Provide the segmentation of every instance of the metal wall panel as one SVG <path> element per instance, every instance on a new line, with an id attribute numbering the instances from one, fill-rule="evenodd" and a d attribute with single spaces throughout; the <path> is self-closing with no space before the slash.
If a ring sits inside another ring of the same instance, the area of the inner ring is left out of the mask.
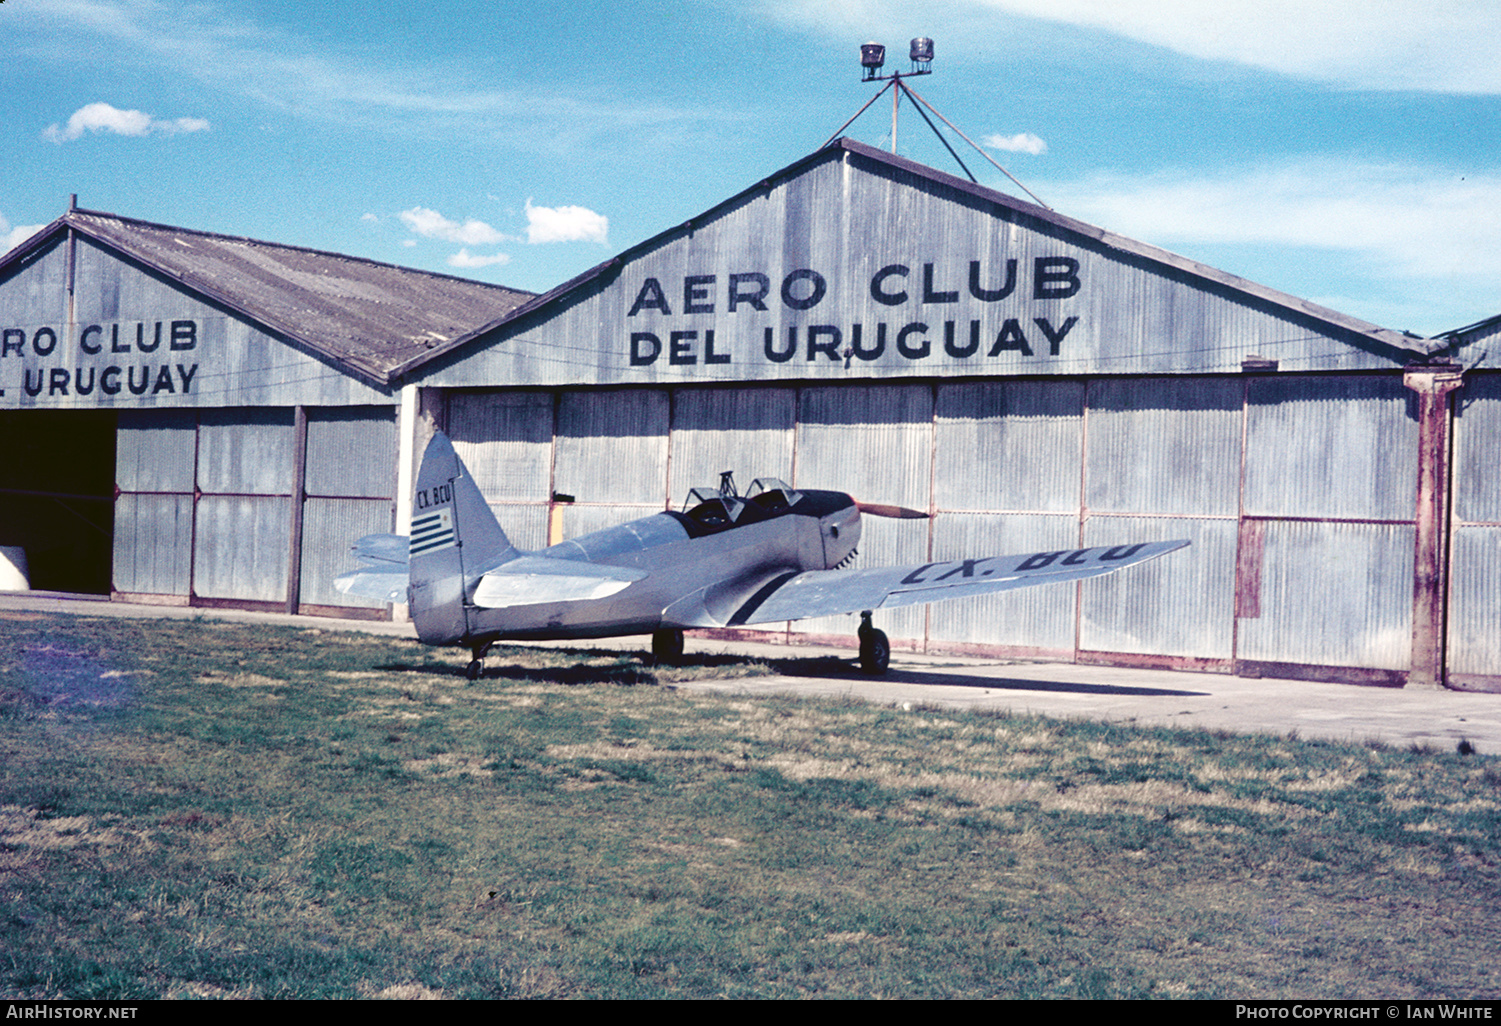
<path id="1" fill-rule="evenodd" d="M 397 443 L 394 410 L 389 407 L 344 407 L 308 410 L 304 490 L 307 495 L 374 498 L 393 499 L 396 481 Z"/>
<path id="2" fill-rule="evenodd" d="M 141 322 L 190 318 L 203 312 L 205 306 L 202 301 L 165 277 L 146 273 L 135 265 L 127 263 L 89 238 L 80 236 L 77 241 L 76 281 L 85 285 L 76 292 L 76 319 L 85 324 L 120 321 Z"/>
<path id="3" fill-rule="evenodd" d="M 341 593 L 334 587 L 334 579 L 353 568 L 350 546 L 363 535 L 389 532 L 393 530 L 397 451 L 396 426 L 393 408 L 383 406 L 312 409 L 307 411 L 303 500 L 298 579 L 298 602 L 305 605 L 381 608 L 386 604 Z"/>
<path id="4" fill-rule="evenodd" d="M 1086 505 L 1093 512 L 1236 515 L 1239 500 L 1243 383 L 1235 378 L 1186 378 L 1108 379 L 1089 383 Z"/>
<path id="5" fill-rule="evenodd" d="M 116 447 L 116 484 L 123 492 L 167 492 L 192 493 L 195 484 L 196 414 L 190 411 L 121 411 L 117 424 Z"/>
<path id="6" fill-rule="evenodd" d="M 742 491 L 757 477 L 777 477 L 790 483 L 794 477 L 793 460 L 794 423 L 797 399 L 794 389 L 772 388 L 720 389 L 681 389 L 674 393 L 669 492 L 675 508 L 680 508 L 690 487 L 718 486 L 721 471 L 734 470 L 736 483 Z"/>
<path id="7" fill-rule="evenodd" d="M 1255 378 L 1249 381 L 1244 508 L 1248 516 L 1353 518 L 1410 521 L 1414 518 L 1417 440 L 1416 399 L 1398 377 L 1300 377 Z"/>
<path id="8" fill-rule="evenodd" d="M 115 590 L 133 594 L 190 595 L 197 418 L 195 411 L 152 411 L 121 411 L 116 424 L 116 486 L 121 490 L 114 507 L 112 583 Z"/>
<path id="9" fill-rule="evenodd" d="M 290 513 L 294 483 L 295 423 L 292 409 L 201 410 L 199 417 L 197 485 L 202 494 L 197 504 L 193 562 L 195 595 L 206 598 L 285 602 L 291 535 Z"/>
<path id="10" fill-rule="evenodd" d="M 1260 617 L 1238 620 L 1237 658 L 1255 661 L 1400 670 L 1408 668 L 1411 655 L 1415 529 L 1410 525 L 1266 521 L 1263 560 L 1260 577 Z"/>
<path id="11" fill-rule="evenodd" d="M 22 265 L 11 269 L 0 281 L 0 328 L 16 328 L 33 325 L 61 326 L 67 320 L 67 242 L 61 239 L 35 254 Z"/>
<path id="12" fill-rule="evenodd" d="M 194 501 L 192 494 L 142 494 L 122 493 L 116 501 L 113 540 L 112 582 L 114 590 L 125 593 L 188 596 L 190 591 L 191 549 Z"/>
<path id="13" fill-rule="evenodd" d="M 282 602 L 286 600 L 290 542 L 290 497 L 218 496 L 205 494 L 198 502 L 194 558 L 194 590 L 197 597 Z"/>
<path id="14" fill-rule="evenodd" d="M 1501 319 L 1489 318 L 1471 331 L 1458 335 L 1458 359 L 1469 369 L 1495 369 L 1501 365 L 1501 353 L 1497 344 L 1501 337 Z"/>
<path id="15" fill-rule="evenodd" d="M 488 504 L 511 544 L 520 549 L 530 551 L 548 546 L 549 505 L 541 503 L 508 502 Z"/>
<path id="16" fill-rule="evenodd" d="M 1467 377 L 1462 388 L 1453 395 L 1454 421 L 1453 510 L 1457 520 L 1469 523 L 1501 523 L 1501 374 L 1475 374 Z"/>
<path id="17" fill-rule="evenodd" d="M 830 489 L 847 492 L 862 501 L 898 504 L 926 510 L 929 500 L 932 449 L 933 401 L 931 387 L 924 385 L 810 387 L 801 391 L 798 424 L 796 486 L 801 488 Z"/>
<path id="18" fill-rule="evenodd" d="M 559 397 L 554 476 L 554 489 L 574 496 L 581 502 L 643 503 L 661 510 L 667 504 L 668 398 L 666 391 L 641 389 L 610 391 L 566 391 Z"/>
<path id="19" fill-rule="evenodd" d="M 325 498 L 308 498 L 304 503 L 299 588 L 299 602 L 303 604 L 384 609 L 385 603 L 339 592 L 332 583 L 338 576 L 355 568 L 356 563 L 350 551 L 352 543 L 365 535 L 391 532 L 393 517 L 391 499 Z"/>
<path id="20" fill-rule="evenodd" d="M 1234 653 L 1234 611 L 1237 521 L 1227 518 L 1092 516 L 1086 523 L 1083 540 L 1086 547 L 1189 538 L 1191 546 L 1147 563 L 1082 584 L 1079 648 L 1085 651 L 1130 653 L 1229 661 Z"/>
<path id="21" fill-rule="evenodd" d="M 1078 511 L 1081 476 L 1083 383 L 1075 381 L 1022 380 L 939 385 L 935 427 L 934 504 L 942 510 Z"/>
<path id="22" fill-rule="evenodd" d="M 1448 629 L 1447 667 L 1450 675 L 1481 675 L 1501 678 L 1501 598 L 1501 525 L 1461 525 L 1455 531 L 1452 544 L 1451 584 Z"/>
<path id="23" fill-rule="evenodd" d="M 1013 592 L 935 604 L 930 607 L 928 636 L 933 642 L 1009 646 L 1041 650 L 1041 654 L 1062 658 L 1071 657 L 1075 641 L 1076 587 L 1070 584 L 1021 589 Z M 933 522 L 933 561 L 1075 548 L 1079 528 L 1076 514 L 997 514 L 940 512 Z"/>
<path id="24" fill-rule="evenodd" d="M 1501 679 L 1501 545 L 1501 374 L 1471 374 L 1453 397 L 1453 537 L 1450 549 L 1449 596 L 1446 660 L 1450 676 L 1481 676 Z"/>
<path id="25" fill-rule="evenodd" d="M 204 494 L 291 494 L 293 490 L 295 436 L 293 411 L 289 409 L 254 409 L 250 410 L 206 410 L 200 415 L 197 482 Z"/>
<path id="26" fill-rule="evenodd" d="M 489 501 L 544 501 L 549 499 L 553 456 L 553 393 L 518 389 L 480 393 L 456 392 L 448 397 L 448 428 L 456 451 L 474 476 L 476 483 Z"/>

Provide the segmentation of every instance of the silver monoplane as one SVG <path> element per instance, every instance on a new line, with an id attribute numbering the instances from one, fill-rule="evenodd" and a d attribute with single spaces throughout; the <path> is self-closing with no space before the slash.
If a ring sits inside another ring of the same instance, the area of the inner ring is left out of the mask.
<path id="1" fill-rule="evenodd" d="M 473 653 L 467 676 L 480 677 L 486 652 L 498 640 L 580 639 L 651 634 L 655 658 L 670 663 L 682 655 L 684 629 L 741 627 L 844 613 L 860 613 L 860 663 L 868 673 L 885 673 L 890 652 L 886 634 L 872 625 L 873 611 L 1104 575 L 1186 547 L 1185 539 L 850 570 L 861 532 L 861 514 L 924 518 L 926 513 L 859 501 L 841 492 L 794 489 L 776 478 L 757 479 L 741 496 L 726 473 L 719 488 L 694 488 L 681 511 L 669 510 L 527 553 L 512 546 L 448 438 L 439 432 L 425 451 L 414 495 L 411 535 L 368 535 L 353 545 L 362 568 L 336 579 L 342 592 L 408 605 L 421 642 L 467 646 Z"/>

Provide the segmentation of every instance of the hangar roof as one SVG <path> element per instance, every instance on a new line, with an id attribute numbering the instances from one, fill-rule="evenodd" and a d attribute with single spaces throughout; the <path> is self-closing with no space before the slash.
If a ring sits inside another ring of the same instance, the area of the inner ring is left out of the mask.
<path id="1" fill-rule="evenodd" d="M 437 344 L 394 370 L 395 375 L 423 374 L 462 361 L 501 336 L 529 330 L 612 283 L 627 266 L 713 225 L 749 202 L 832 161 L 848 161 L 851 157 L 920 189 L 953 196 L 961 194 L 966 205 L 989 211 L 999 220 L 1028 225 L 1050 236 L 1064 239 L 1165 280 L 1178 282 L 1305 324 L 1336 338 L 1396 360 L 1427 357 L 1447 346 L 1443 339 L 1426 339 L 1374 325 L 1159 248 L 1124 237 L 1049 209 L 842 137 L 689 220 L 640 243 L 571 280 L 502 313 L 497 319 L 449 342 Z"/>
<path id="2" fill-rule="evenodd" d="M 321 251 L 180 228 L 83 209 L 72 209 L 0 260 L 0 272 L 40 251 L 70 228 L 109 250 L 142 265 L 300 345 L 344 365 L 359 376 L 389 384 L 394 368 L 419 357 L 430 348 L 463 338 L 534 297 L 530 292 Z"/>

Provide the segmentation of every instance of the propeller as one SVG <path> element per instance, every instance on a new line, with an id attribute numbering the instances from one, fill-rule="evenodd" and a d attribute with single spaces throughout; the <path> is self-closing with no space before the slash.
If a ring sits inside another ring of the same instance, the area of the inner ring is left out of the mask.
<path id="1" fill-rule="evenodd" d="M 857 500 L 855 504 L 862 514 L 880 517 L 900 519 L 926 519 L 930 517 L 928 513 L 898 505 L 862 502 Z"/>

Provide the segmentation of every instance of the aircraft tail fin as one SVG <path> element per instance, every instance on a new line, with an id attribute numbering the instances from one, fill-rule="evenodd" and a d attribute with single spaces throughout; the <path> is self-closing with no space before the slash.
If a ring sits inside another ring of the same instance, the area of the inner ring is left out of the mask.
<path id="1" fill-rule="evenodd" d="M 466 639 L 469 633 L 466 606 L 470 588 L 486 571 L 518 555 L 446 435 L 438 431 L 425 451 L 414 494 L 409 553 L 412 618 L 422 641 L 442 643 Z"/>

